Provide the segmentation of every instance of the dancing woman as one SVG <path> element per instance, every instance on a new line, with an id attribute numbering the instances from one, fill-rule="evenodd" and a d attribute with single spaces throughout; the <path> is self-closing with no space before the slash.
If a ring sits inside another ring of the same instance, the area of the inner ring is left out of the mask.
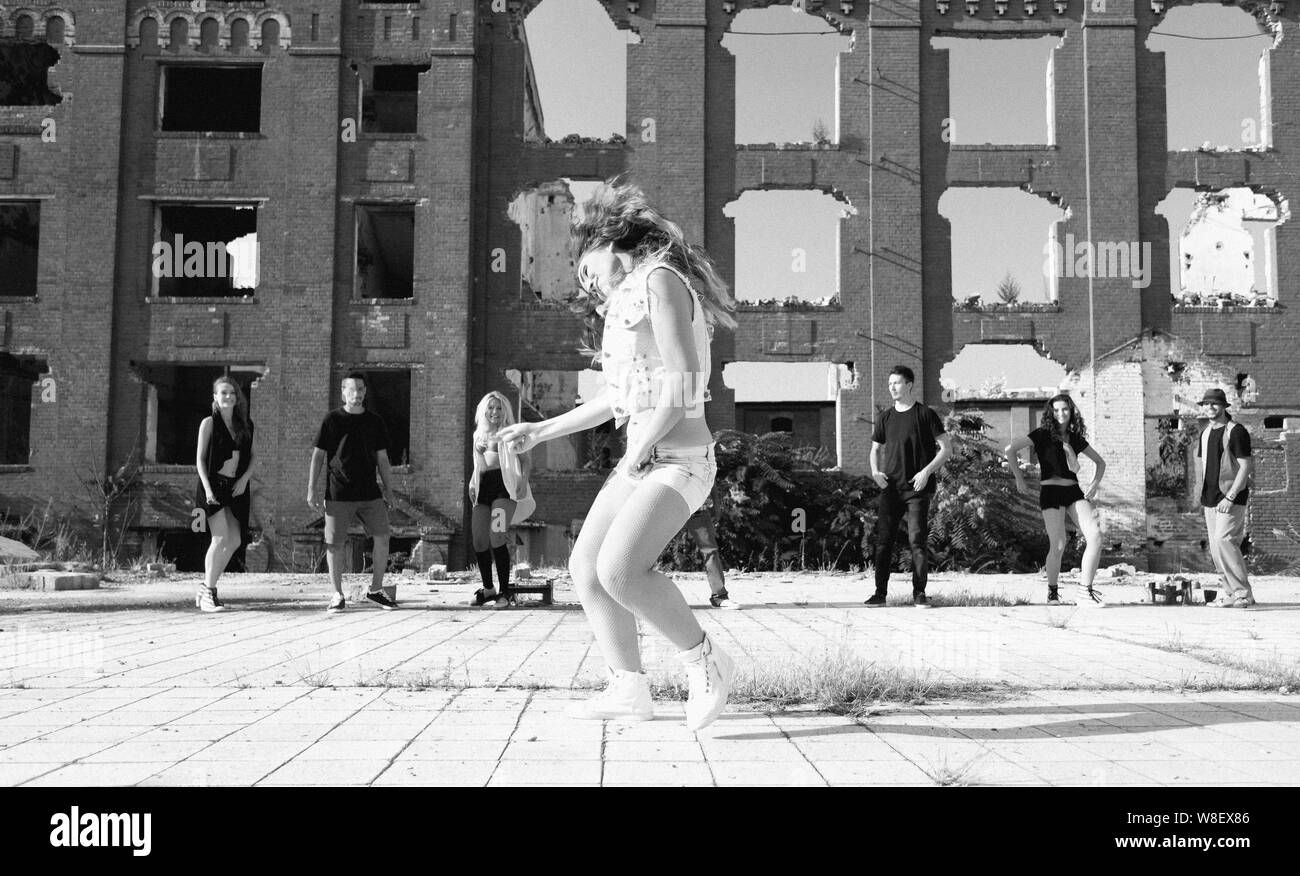
<path id="1" fill-rule="evenodd" d="M 232 556 L 247 537 L 250 515 L 250 497 L 248 486 L 251 476 L 253 424 L 248 415 L 248 404 L 238 384 L 228 376 L 221 376 L 213 382 L 212 414 L 200 423 L 197 445 L 196 465 L 199 481 L 195 496 L 195 507 L 203 509 L 211 542 L 205 558 L 205 584 L 199 585 L 195 599 L 196 608 L 209 613 L 224 610 L 217 593 L 217 582 Z"/>
<path id="2" fill-rule="evenodd" d="M 473 506 L 471 524 L 473 545 L 484 587 L 475 594 L 475 605 L 491 604 L 496 608 L 507 608 L 511 601 L 509 586 L 510 554 L 506 543 L 509 526 L 525 519 L 534 507 L 528 482 L 530 463 L 527 453 L 515 455 L 511 448 L 500 446 L 500 429 L 515 423 L 509 402 L 502 393 L 494 391 L 484 396 L 476 408 L 473 442 L 474 469 L 469 486 L 469 495 Z M 492 572 L 494 561 L 500 584 L 499 592 L 493 587 Z"/>
<path id="3" fill-rule="evenodd" d="M 724 708 L 734 672 L 733 661 L 704 633 L 673 581 L 653 567 L 661 552 L 708 496 L 716 474 L 712 435 L 702 413 L 711 366 L 710 337 L 713 325 L 734 326 L 734 302 L 706 253 L 687 243 L 681 229 L 651 206 L 639 187 L 612 183 L 599 188 L 571 230 L 571 251 L 578 265 L 578 281 L 587 294 L 585 345 L 600 360 L 608 387 L 605 394 L 553 419 L 507 427 L 500 436 L 524 451 L 535 444 L 594 427 L 615 416 L 617 426 L 627 425 L 627 452 L 606 481 L 586 517 L 568 563 L 577 593 L 611 673 L 608 688 L 576 710 L 578 718 L 647 720 L 654 714 L 638 646 L 637 619 L 645 622 L 679 649 L 689 682 L 686 725 L 696 731 L 713 721 Z"/>
<path id="4" fill-rule="evenodd" d="M 1092 501 L 1096 495 L 1106 467 L 1105 461 L 1087 442 L 1085 425 L 1071 396 L 1059 393 L 1048 401 L 1043 411 L 1040 426 L 1027 436 L 1018 437 L 1004 449 L 1019 492 L 1028 495 L 1029 489 L 1017 462 L 1020 451 L 1032 446 L 1040 465 L 1040 506 L 1049 538 L 1049 549 L 1046 565 L 1049 604 L 1059 604 L 1058 579 L 1062 557 L 1067 539 L 1065 522 L 1067 514 L 1086 540 L 1076 601 L 1079 606 L 1105 607 L 1105 601 L 1092 585 L 1100 557 L 1100 528 Z M 1086 493 L 1080 487 L 1077 474 L 1079 453 L 1095 463 L 1094 477 Z"/>

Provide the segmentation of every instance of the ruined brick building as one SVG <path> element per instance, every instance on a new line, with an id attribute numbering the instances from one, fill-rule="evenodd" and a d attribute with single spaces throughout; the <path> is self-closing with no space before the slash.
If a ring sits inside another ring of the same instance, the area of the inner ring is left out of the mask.
<path id="1" fill-rule="evenodd" d="M 249 564 L 309 564 L 320 533 L 303 499 L 309 446 L 346 370 L 364 368 L 397 444 L 399 551 L 421 536 L 461 560 L 473 406 L 486 390 L 501 388 L 532 412 L 548 413 L 581 397 L 587 360 L 576 351 L 578 324 L 538 264 L 566 267 L 558 238 L 573 201 L 565 180 L 597 180 L 627 171 L 734 277 L 735 227 L 723 208 L 750 189 L 823 191 L 847 207 L 838 231 L 839 285 L 813 306 L 743 305 L 739 330 L 716 337 L 709 423 L 717 430 L 741 422 L 721 369 L 728 362 L 824 362 L 842 376 L 832 405 L 807 429 L 829 435 L 846 470 L 866 467 L 871 422 L 894 362 L 911 364 L 932 403 L 943 395 L 939 370 L 969 343 L 1026 343 L 1064 365 L 1111 471 L 1101 497 L 1114 553 L 1139 558 L 1180 543 L 1194 553 L 1197 516 L 1147 498 L 1145 485 L 1172 417 L 1190 418 L 1207 382 L 1233 391 L 1261 452 L 1251 524 L 1256 544 L 1281 553 L 1292 549 L 1271 530 L 1300 523 L 1300 437 L 1291 418 L 1300 417 L 1300 222 L 1276 225 L 1272 300 L 1184 303 L 1161 258 L 1143 290 L 1121 272 L 1065 273 L 1050 307 L 954 306 L 943 193 L 954 187 L 1007 187 L 1036 194 L 1067 211 L 1056 235 L 1105 247 L 1141 241 L 1167 253 L 1172 233 L 1155 206 L 1175 186 L 1213 192 L 1244 187 L 1272 201 L 1280 218 L 1300 186 L 1300 22 L 1296 0 L 1241 3 L 1276 39 L 1260 65 L 1268 100 L 1259 145 L 1243 150 L 1171 150 L 1165 136 L 1165 59 L 1144 44 L 1167 10 L 1165 0 L 802 0 L 802 6 L 853 39 L 839 59 L 834 143 L 735 145 L 736 63 L 721 41 L 737 14 L 765 0 L 604 0 L 611 21 L 638 36 L 627 48 L 627 130 L 606 141 L 548 140 L 522 22 L 537 0 L 178 2 L 31 1 L 0 6 L 0 511 L 85 507 L 84 479 L 140 458 L 143 486 L 125 524 L 128 543 L 192 557 L 193 436 L 214 376 L 228 370 L 244 383 L 258 428 L 255 517 L 265 536 Z M 950 60 L 933 35 L 973 39 L 1057 36 L 1050 68 L 1051 143 L 1040 145 L 948 143 Z M 526 533 L 530 556 L 562 560 L 568 532 L 602 482 L 602 436 L 550 452 L 534 483 L 539 525 Z M 229 246 L 231 271 L 192 271 L 157 245 L 195 239 Z"/>

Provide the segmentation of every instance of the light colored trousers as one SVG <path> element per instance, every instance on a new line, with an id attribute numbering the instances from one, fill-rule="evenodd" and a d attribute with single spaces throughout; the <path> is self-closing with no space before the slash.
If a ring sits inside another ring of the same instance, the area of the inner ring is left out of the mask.
<path id="1" fill-rule="evenodd" d="M 1246 505 L 1233 505 L 1231 512 L 1223 513 L 1212 507 L 1203 507 L 1208 535 L 1208 545 L 1216 570 L 1225 578 L 1228 598 L 1253 596 L 1247 573 L 1246 564 L 1240 547 L 1245 531 Z"/>

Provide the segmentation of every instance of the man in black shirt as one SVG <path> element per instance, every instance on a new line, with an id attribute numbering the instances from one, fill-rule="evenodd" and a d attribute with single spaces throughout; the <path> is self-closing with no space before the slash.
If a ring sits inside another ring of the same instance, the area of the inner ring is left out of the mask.
<path id="1" fill-rule="evenodd" d="M 741 607 L 730 599 L 725 582 L 723 562 L 721 558 L 717 534 L 713 519 L 713 509 L 716 505 L 717 483 L 705 502 L 687 521 L 683 529 L 691 534 L 700 550 L 702 555 L 711 592 L 710 603 L 714 608 L 733 609 Z"/>
<path id="2" fill-rule="evenodd" d="M 871 608 L 885 605 L 896 532 L 905 509 L 912 559 L 913 605 L 919 608 L 931 607 L 925 592 L 928 572 L 928 510 L 935 488 L 932 475 L 943 466 L 950 454 L 950 442 L 941 419 L 932 409 L 916 400 L 914 393 L 914 373 L 907 366 L 897 365 L 891 371 L 888 383 L 894 406 L 880 413 L 875 423 L 870 460 L 872 476 L 882 491 L 878 500 L 877 545 L 875 559 L 875 594 L 864 603 Z"/>
<path id="3" fill-rule="evenodd" d="M 1227 412 L 1228 402 L 1224 390 L 1208 389 L 1200 403 L 1208 408 L 1210 422 L 1200 435 L 1197 454 L 1201 481 L 1201 498 L 1208 534 L 1208 544 L 1215 567 L 1225 582 L 1225 598 L 1210 604 L 1217 607 L 1248 608 L 1255 603 L 1240 545 L 1244 535 L 1248 486 L 1254 468 L 1249 434 L 1246 428 L 1233 420 Z"/>
<path id="4" fill-rule="evenodd" d="M 307 502 L 312 509 L 325 515 L 324 540 L 331 583 L 336 593 L 326 610 L 337 611 L 345 607 L 342 585 L 342 548 L 346 544 L 350 525 L 357 517 L 374 543 L 372 584 L 365 598 L 389 611 L 397 605 L 383 590 L 382 583 L 387 564 L 389 525 L 387 508 L 392 502 L 390 465 L 387 452 L 390 443 L 385 424 L 377 414 L 364 408 L 366 386 L 364 374 L 352 372 L 342 382 L 343 407 L 326 415 L 318 432 L 310 464 Z M 318 474 L 328 464 L 323 504 L 318 489 Z M 376 481 L 376 469 L 383 483 L 382 491 Z"/>

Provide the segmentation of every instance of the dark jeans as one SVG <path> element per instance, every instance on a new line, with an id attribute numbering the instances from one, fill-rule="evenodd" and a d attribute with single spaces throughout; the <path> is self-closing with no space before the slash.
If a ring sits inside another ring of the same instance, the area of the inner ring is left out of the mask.
<path id="1" fill-rule="evenodd" d="M 877 543 L 875 558 L 875 592 L 882 595 L 886 593 L 896 535 L 905 510 L 911 550 L 913 593 L 925 593 L 929 562 L 928 539 L 928 515 L 932 492 L 918 493 L 909 486 L 901 489 L 892 484 L 881 492 L 878 502 Z"/>
<path id="2" fill-rule="evenodd" d="M 710 511 L 702 506 L 688 520 L 684 528 L 691 534 L 698 546 L 703 557 L 711 592 L 715 597 L 726 590 L 717 536 Z"/>

